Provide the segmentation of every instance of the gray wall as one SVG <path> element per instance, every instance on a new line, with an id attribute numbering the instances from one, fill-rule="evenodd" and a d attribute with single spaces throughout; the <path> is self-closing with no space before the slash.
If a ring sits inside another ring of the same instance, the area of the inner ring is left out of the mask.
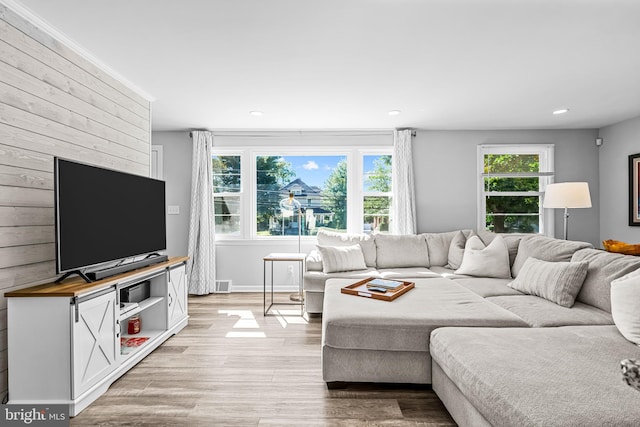
<path id="1" fill-rule="evenodd" d="M 599 202 L 598 149 L 595 145 L 597 130 L 516 130 L 494 131 L 433 131 L 419 130 L 413 145 L 417 204 L 418 232 L 445 231 L 460 228 L 477 228 L 477 146 L 481 144 L 516 144 L 524 143 L 555 144 L 555 182 L 584 181 L 589 182 L 593 208 L 570 210 L 569 239 L 588 241 L 599 247 Z M 556 210 L 555 235 L 561 238 L 563 230 L 562 212 Z"/>
<path id="2" fill-rule="evenodd" d="M 167 206 L 179 206 L 179 215 L 167 215 L 167 255 L 172 256 L 183 256 L 187 254 L 190 207 L 192 148 L 192 144 L 187 131 L 180 132 L 153 132 L 152 136 L 154 145 L 161 145 L 163 149 L 163 178 L 166 182 L 166 200 Z"/>
<path id="3" fill-rule="evenodd" d="M 600 183 L 602 195 L 600 201 L 600 240 L 613 239 L 633 243 L 640 243 L 640 227 L 633 227 L 628 225 L 628 199 L 629 195 L 628 182 L 628 155 L 640 153 L 640 116 L 626 121 L 600 129 L 600 135 L 605 140 L 600 149 L 599 167 L 600 173 Z"/>

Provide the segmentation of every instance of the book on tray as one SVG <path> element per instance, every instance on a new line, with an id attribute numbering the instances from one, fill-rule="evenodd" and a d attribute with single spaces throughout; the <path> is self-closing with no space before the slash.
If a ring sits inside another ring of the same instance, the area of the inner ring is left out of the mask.
<path id="1" fill-rule="evenodd" d="M 397 289 L 403 286 L 405 282 L 392 280 L 382 279 L 374 279 L 366 283 L 368 288 L 372 287 L 385 288 L 383 289 L 393 290 Z"/>

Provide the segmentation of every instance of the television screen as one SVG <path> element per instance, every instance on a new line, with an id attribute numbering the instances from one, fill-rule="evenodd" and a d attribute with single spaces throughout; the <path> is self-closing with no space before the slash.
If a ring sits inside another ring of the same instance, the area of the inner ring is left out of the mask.
<path id="1" fill-rule="evenodd" d="M 163 181 L 56 158 L 55 163 L 56 266 L 58 273 L 81 269 L 102 263 L 155 252 L 166 249 L 165 182 Z"/>

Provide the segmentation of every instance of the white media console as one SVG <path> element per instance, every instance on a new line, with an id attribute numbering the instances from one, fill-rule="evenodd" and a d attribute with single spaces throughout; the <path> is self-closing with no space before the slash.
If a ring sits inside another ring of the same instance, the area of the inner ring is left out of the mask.
<path id="1" fill-rule="evenodd" d="M 79 278 L 71 279 L 59 284 L 51 283 L 6 293 L 8 308 L 8 383 L 10 404 L 69 404 L 69 416 L 75 416 L 106 391 L 112 383 L 165 341 L 188 324 L 186 265 L 187 257 L 174 257 L 167 261 L 90 283 Z M 144 283 L 149 283 L 149 296 L 136 304 L 128 304 L 121 308 L 120 292 Z M 128 319 L 135 315 L 140 318 L 140 333 L 128 335 Z"/>

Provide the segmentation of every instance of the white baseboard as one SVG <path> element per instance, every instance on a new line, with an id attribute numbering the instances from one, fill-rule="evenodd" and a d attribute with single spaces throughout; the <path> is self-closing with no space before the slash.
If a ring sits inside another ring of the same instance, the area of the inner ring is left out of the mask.
<path id="1" fill-rule="evenodd" d="M 239 285 L 234 283 L 231 291 L 232 293 L 241 292 L 258 292 L 263 293 L 264 289 L 262 284 L 258 285 Z M 295 286 L 285 285 L 275 285 L 274 288 L 274 292 L 287 292 L 294 293 L 299 292 L 299 287 L 294 285 Z M 267 292 L 270 292 L 270 287 L 267 285 Z"/>

